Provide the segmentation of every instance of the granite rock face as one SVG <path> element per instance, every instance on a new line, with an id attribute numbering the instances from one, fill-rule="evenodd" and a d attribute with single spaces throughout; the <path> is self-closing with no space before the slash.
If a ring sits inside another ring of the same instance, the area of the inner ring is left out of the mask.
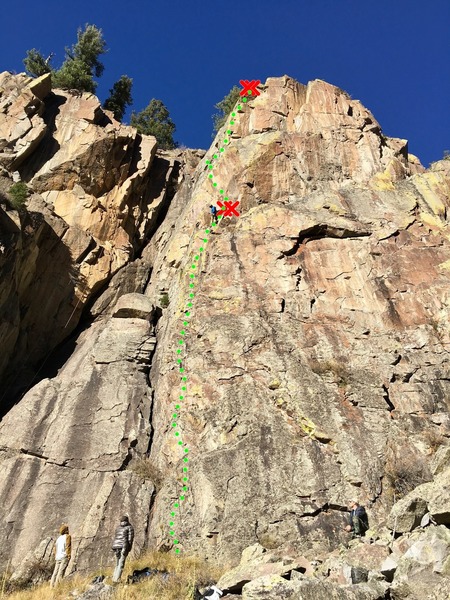
<path id="1" fill-rule="evenodd" d="M 0 458 L 2 475 L 0 485 L 4 518 L 1 525 L 0 536 L 8 543 L 1 552 L 1 564 L 10 560 L 12 565 L 17 565 L 29 549 L 39 546 L 43 531 L 55 534 L 61 522 L 69 522 L 74 541 L 72 569 L 81 569 L 110 562 L 112 537 L 122 514 L 128 511 L 132 520 L 138 523 L 135 545 L 137 551 L 143 548 L 154 487 L 151 481 L 133 473 L 133 457 L 146 456 L 151 437 L 150 415 L 152 408 L 152 391 L 148 384 L 147 376 L 155 344 L 154 325 L 146 318 L 123 318 L 117 316 L 95 324 L 77 339 L 76 348 L 68 361 L 55 378 L 42 380 L 3 418 L 0 429 Z M 128 305 L 134 306 L 137 300 L 134 294 Z M 122 308 L 127 304 L 125 295 L 122 299 Z M 143 296 L 142 305 L 149 300 Z"/>
<path id="2" fill-rule="evenodd" d="M 4 166 L 3 181 L 5 187 L 13 173 L 27 183 L 34 193 L 26 204 L 27 210 L 20 214 L 0 207 L 0 297 L 2 354 L 0 358 L 0 380 L 10 397 L 29 384 L 40 361 L 76 328 L 83 310 L 117 272 L 139 253 L 167 207 L 178 177 L 179 163 L 175 153 L 156 153 L 156 138 L 138 135 L 136 130 L 110 119 L 92 93 L 76 95 L 58 90 L 50 91 L 50 75 L 34 80 L 25 76 L 2 73 L 0 77 L 0 166 Z"/>
<path id="3" fill-rule="evenodd" d="M 450 431 L 449 408 L 449 251 L 448 222 L 450 161 L 444 160 L 422 173 L 403 142 L 385 139 L 371 114 L 340 90 L 319 80 L 303 86 L 287 78 L 268 80 L 263 93 L 242 110 L 229 144 L 213 169 L 214 178 L 240 206 L 241 217 L 225 218 L 198 260 L 195 301 L 186 334 L 183 366 L 189 375 L 189 391 L 180 415 L 180 430 L 190 451 L 190 500 L 183 519 L 182 549 L 215 554 L 230 559 L 246 545 L 258 542 L 272 548 L 291 542 L 308 558 L 332 549 L 347 539 L 343 531 L 347 501 L 355 495 L 367 506 L 371 524 L 385 518 L 394 497 L 432 479 L 430 464 L 435 445 L 447 444 Z M 154 259 L 148 296 L 165 287 L 171 302 L 164 316 L 165 327 L 155 354 L 155 406 L 152 457 L 164 467 L 180 469 L 182 452 L 165 426 L 168 420 L 167 398 L 175 402 L 180 384 L 174 356 L 188 298 L 188 272 L 203 239 L 211 193 L 208 165 L 224 136 L 222 132 L 199 166 L 179 216 L 145 249 Z M 173 493 L 169 487 L 156 497 L 150 543 L 164 545 L 167 534 L 157 527 L 169 510 Z M 323 167 L 340 162 L 341 169 Z"/>
<path id="4" fill-rule="evenodd" d="M 172 548 L 168 517 L 181 493 L 185 451 L 189 450 L 189 485 L 174 527 L 181 550 L 234 564 L 243 549 L 255 544 L 310 561 L 323 560 L 349 538 L 345 530 L 347 501 L 356 495 L 367 508 L 371 526 L 384 522 L 395 500 L 436 479 L 446 470 L 433 462 L 433 451 L 450 443 L 450 362 L 448 353 L 450 305 L 449 212 L 450 161 L 443 160 L 426 170 L 408 153 L 406 141 L 387 138 L 370 112 L 340 89 L 318 80 L 304 86 L 287 77 L 267 80 L 260 95 L 238 111 L 229 145 L 220 153 L 224 129 L 206 154 L 186 152 L 181 171 L 182 183 L 138 259 L 117 273 L 92 307 L 93 324 L 83 332 L 72 355 L 54 379 L 39 382 L 0 423 L 4 462 L 0 482 L 7 494 L 8 520 L 0 540 L 16 539 L 13 561 L 54 530 L 60 517 L 71 519 L 73 534 L 81 540 L 74 560 L 82 569 L 103 554 L 107 536 L 121 501 L 133 520 L 142 524 L 139 543 L 158 548 Z M 122 177 L 108 151 L 103 163 L 111 169 L 111 179 L 91 184 L 67 171 L 67 147 L 75 142 L 61 124 L 60 149 L 39 170 L 30 158 L 21 163 L 22 172 L 60 220 L 95 238 L 102 230 L 91 204 L 79 215 L 80 185 L 86 197 L 104 198 L 104 207 L 114 207 Z M 351 596 L 337 582 L 313 583 L 278 582 L 292 587 L 285 597 L 385 598 L 386 586 L 375 581 L 352 587 Z M 210 182 L 208 163 L 215 155 L 214 178 L 239 205 L 240 217 L 225 218 L 205 244 L 205 226 L 209 224 L 208 205 L 220 199 Z M 152 466 L 164 475 L 157 495 L 124 468 L 148 452 Z M 76 130 L 89 147 L 91 126 L 100 127 L 90 98 L 85 98 L 82 129 Z M 171 424 L 181 389 L 179 356 L 187 377 L 187 390 L 176 414 L 181 446 Z M 386 550 L 367 551 L 371 565 L 381 569 Z M 106 229 L 113 239 L 121 240 L 112 208 Z M 67 99 L 58 109 L 77 115 L 77 99 Z M 80 165 L 89 165 L 89 152 L 71 148 Z M 154 340 L 147 347 L 148 317 L 157 323 Z M 243 587 L 243 597 L 258 597 L 250 582 Z M 114 481 L 118 493 L 111 502 L 97 499 L 108 495 Z M 193 260 L 196 266 L 194 292 L 189 286 Z M 363 559 L 355 550 L 352 562 L 359 568 Z M 53 484 L 55 491 L 48 502 L 47 492 Z M 64 497 L 55 512 L 54 499 Z M 181 334 L 184 350 L 177 354 Z M 27 505 L 41 507 L 38 515 Z"/>

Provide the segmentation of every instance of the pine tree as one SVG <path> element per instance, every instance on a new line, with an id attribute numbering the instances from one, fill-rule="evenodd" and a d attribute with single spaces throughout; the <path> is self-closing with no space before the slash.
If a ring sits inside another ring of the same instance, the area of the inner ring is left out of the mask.
<path id="1" fill-rule="evenodd" d="M 66 60 L 60 69 L 54 73 L 53 82 L 54 87 L 62 89 L 75 89 L 84 92 L 90 92 L 94 94 L 97 84 L 93 79 L 91 71 L 87 67 L 82 61 L 75 59 L 70 61 Z"/>
<path id="2" fill-rule="evenodd" d="M 124 115 L 126 110 L 126 107 L 132 105 L 132 100 L 131 91 L 133 80 L 126 75 L 122 75 L 120 79 L 116 82 L 110 90 L 110 95 L 105 101 L 103 105 L 104 108 L 113 112 L 115 120 L 122 121 Z"/>
<path id="3" fill-rule="evenodd" d="M 213 122 L 214 133 L 217 133 L 219 129 L 223 126 L 229 114 L 230 114 L 239 98 L 240 94 L 240 89 L 235 85 L 230 91 L 221 101 L 213 106 L 221 112 L 212 115 Z"/>
<path id="4" fill-rule="evenodd" d="M 27 51 L 25 59 L 23 61 L 26 71 L 31 75 L 35 77 L 39 77 L 47 73 L 51 72 L 51 68 L 48 63 L 44 57 L 37 49 L 32 49 Z"/>
<path id="5" fill-rule="evenodd" d="M 63 89 L 75 89 L 94 93 L 98 83 L 94 81 L 94 77 L 99 77 L 103 74 L 104 67 L 99 58 L 100 55 L 106 52 L 106 43 L 103 37 L 102 30 L 93 25 L 87 24 L 83 30 L 80 28 L 77 33 L 77 43 L 65 50 L 66 57 L 64 62 L 60 69 L 54 73 L 54 85 Z"/>
<path id="6" fill-rule="evenodd" d="M 139 133 L 156 137 L 159 146 L 163 149 L 172 149 L 177 146 L 173 139 L 173 134 L 176 128 L 169 115 L 168 110 L 161 100 L 152 99 L 147 107 L 137 114 L 133 112 L 131 118 L 131 125 L 135 127 Z"/>
<path id="7" fill-rule="evenodd" d="M 102 30 L 93 25 L 86 24 L 85 29 L 79 28 L 77 34 L 77 42 L 69 52 L 66 48 L 66 54 L 73 59 L 79 60 L 89 67 L 94 76 L 98 78 L 103 74 L 104 66 L 99 60 L 99 56 L 107 51 L 105 39 L 104 41 Z"/>

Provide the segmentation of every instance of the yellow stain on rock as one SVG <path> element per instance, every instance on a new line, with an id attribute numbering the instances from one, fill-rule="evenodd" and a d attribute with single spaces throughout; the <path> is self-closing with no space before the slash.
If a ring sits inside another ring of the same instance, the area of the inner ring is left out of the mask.
<path id="1" fill-rule="evenodd" d="M 377 174 L 373 176 L 369 183 L 371 188 L 379 191 L 394 190 L 395 188 L 394 184 L 391 177 L 390 173 L 386 170 L 386 171 Z"/>
<path id="2" fill-rule="evenodd" d="M 423 212 L 421 212 L 419 216 L 422 221 L 423 222 L 433 227 L 435 227 L 441 229 L 444 225 L 444 223 L 438 218 L 432 214 Z"/>
<path id="3" fill-rule="evenodd" d="M 193 397 L 203 397 L 204 395 L 203 390 L 203 386 L 200 384 L 192 384 L 192 382 L 189 386 L 189 395 Z"/>
<path id="4" fill-rule="evenodd" d="M 310 419 L 304 415 L 301 414 L 298 419 L 298 423 L 303 431 L 307 435 L 312 439 L 320 441 L 324 443 L 330 443 L 334 444 L 331 436 L 322 430 L 318 428 L 316 424 Z"/>
<path id="5" fill-rule="evenodd" d="M 340 216 L 345 216 L 346 214 L 346 212 L 344 208 L 335 204 L 329 204 L 329 210 L 334 213 Z"/>
<path id="6" fill-rule="evenodd" d="M 450 270 L 450 260 L 444 262 L 439 264 L 438 266 L 443 269 L 448 270 Z"/>
<path id="7" fill-rule="evenodd" d="M 234 297 L 230 299 L 230 290 L 223 287 L 218 288 L 209 290 L 208 295 L 209 300 L 220 300 L 224 307 L 227 302 L 231 302 L 237 298 Z M 240 303 L 240 299 L 239 300 Z"/>
<path id="8" fill-rule="evenodd" d="M 445 216 L 445 206 L 439 195 L 448 195 L 448 186 L 439 173 L 428 172 L 414 177 L 413 181 L 415 186 L 423 198 L 427 205 L 436 216 Z"/>
<path id="9" fill-rule="evenodd" d="M 241 308 L 242 304 L 242 299 L 239 297 L 235 296 L 235 297 L 224 300 L 222 300 L 221 305 L 221 312 L 224 313 L 230 313 L 235 312 L 237 308 Z"/>
<path id="10" fill-rule="evenodd" d="M 307 228 L 314 224 L 313 220 L 308 218 L 285 207 L 277 205 L 266 205 L 252 208 L 245 213 L 244 217 L 239 219 L 238 224 L 239 231 L 253 231 L 264 232 L 265 229 L 275 230 L 281 236 L 285 235 L 290 237 L 294 232 L 300 228 Z"/>
<path id="11" fill-rule="evenodd" d="M 314 437 L 314 433 L 316 429 L 316 426 L 314 422 L 307 417 L 303 415 L 300 415 L 299 418 L 298 422 L 300 426 L 305 433 L 311 437 Z"/>
<path id="12" fill-rule="evenodd" d="M 249 210 L 246 214 L 246 218 L 239 222 L 240 227 L 238 228 L 244 231 L 250 231 L 256 228 L 258 230 L 262 230 L 266 228 L 269 220 L 270 220 L 270 215 L 268 215 L 266 210 L 257 210 L 258 207 L 253 207 L 255 208 Z"/>
<path id="13" fill-rule="evenodd" d="M 182 234 L 177 237 L 176 241 L 172 243 L 169 247 L 166 257 L 166 262 L 168 263 L 181 261 L 181 259 L 185 257 L 186 253 L 186 249 L 189 245 L 190 237 L 186 234 Z"/>

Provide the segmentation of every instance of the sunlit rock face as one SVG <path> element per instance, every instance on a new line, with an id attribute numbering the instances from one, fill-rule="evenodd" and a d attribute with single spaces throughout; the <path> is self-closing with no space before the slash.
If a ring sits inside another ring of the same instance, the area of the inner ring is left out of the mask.
<path id="1" fill-rule="evenodd" d="M 4 318 L 0 324 L 2 351 L 0 359 L 0 376 L 10 396 L 30 382 L 39 362 L 76 328 L 86 304 L 105 287 L 113 275 L 132 260 L 141 250 L 169 203 L 168 189 L 178 177 L 179 163 L 174 154 L 156 154 L 156 138 L 138 135 L 134 128 L 119 124 L 91 93 L 77 94 L 51 89 L 50 74 L 34 81 L 23 74 L 15 76 L 5 73 L 0 74 L 0 165 L 3 169 L 1 189 L 6 189 L 13 183 L 6 178 L 13 173 L 27 182 L 34 193 L 27 203 L 27 211 L 19 215 L 13 211 L 0 209 L 0 241 L 3 251 L 0 255 L 0 267 L 4 275 L 0 281 L 0 305 Z"/>
<path id="2" fill-rule="evenodd" d="M 347 500 L 356 496 L 367 508 L 372 525 L 384 521 L 397 497 L 433 479 L 432 458 L 437 445 L 447 445 L 450 434 L 449 403 L 449 235 L 448 221 L 450 162 L 445 159 L 426 170 L 408 153 L 406 141 L 387 138 L 370 112 L 338 88 L 318 80 L 304 86 L 287 77 L 269 79 L 239 112 L 223 153 L 224 127 L 207 153 L 183 153 L 182 183 L 139 258 L 119 270 L 92 307 L 93 324 L 84 330 L 56 377 L 39 382 L 6 416 L 0 426 L 0 444 L 4 449 L 3 490 L 8 490 L 13 476 L 22 482 L 6 497 L 7 527 L 0 536 L 18 541 L 13 560 L 38 542 L 32 530 L 49 536 L 62 516 L 74 523 L 73 535 L 81 540 L 76 559 L 84 569 L 115 527 L 113 514 L 121 504 L 141 530 L 140 543 L 160 548 L 172 547 L 169 525 L 173 504 L 181 494 L 183 458 L 188 448 L 188 492 L 173 526 L 182 549 L 237 564 L 242 549 L 254 544 L 302 553 L 308 560 L 325 556 L 349 537 L 343 530 Z M 101 229 L 94 211 L 77 214 L 78 185 L 86 195 L 112 199 L 112 181 L 74 184 L 66 168 L 67 134 L 61 133 L 61 148 L 50 160 L 53 168 L 35 170 L 30 181 L 59 220 L 96 239 Z M 213 174 L 230 199 L 239 201 L 239 217 L 225 218 L 204 244 L 209 205 L 220 199 L 209 179 L 208 161 L 219 151 Z M 177 349 L 182 328 L 185 332 L 182 362 L 189 382 L 176 422 L 184 445 L 180 446 L 171 424 L 181 388 Z M 120 493 L 111 505 L 95 501 L 106 480 L 118 482 Z M 197 254 L 193 306 L 185 327 L 191 264 Z M 26 528 L 15 510 L 32 493 L 41 513 L 26 509 Z M 146 479 L 131 470 L 147 452 L 153 473 Z M 41 469 L 55 490 L 48 504 L 43 501 Z M 77 112 L 76 98 L 59 106 Z M 87 513 L 90 517 L 89 536 L 80 525 Z M 93 481 L 88 487 L 72 483 L 85 476 Z M 109 232 L 122 231 L 111 214 Z M 39 405 L 36 427 L 28 422 Z M 85 442 L 70 445 L 79 432 Z M 106 152 L 105 165 L 114 159 Z"/>
<path id="3" fill-rule="evenodd" d="M 415 485 L 432 478 L 428 463 L 433 453 L 433 439 L 448 441 L 449 427 L 449 250 L 447 211 L 449 203 L 449 160 L 439 162 L 426 172 L 407 151 L 407 141 L 387 138 L 370 112 L 338 88 L 318 80 L 304 86 L 286 77 L 268 80 L 257 97 L 238 113 L 230 143 L 220 155 L 225 126 L 198 168 L 179 207 L 180 214 L 143 253 L 155 258 L 149 296 L 166 287 L 170 300 L 151 372 L 155 390 L 154 435 L 151 458 L 163 468 L 180 470 L 182 452 L 167 425 L 180 387 L 175 357 L 189 291 L 187 283 L 192 260 L 202 243 L 212 192 L 207 161 L 220 154 L 211 173 L 229 197 L 240 202 L 241 217 L 225 218 L 199 258 L 193 310 L 186 333 L 183 366 L 189 375 L 188 393 L 180 414 L 180 428 L 189 450 L 190 490 L 178 527 L 184 547 L 233 559 L 242 548 L 260 540 L 274 546 L 291 543 L 312 554 L 334 547 L 346 538 L 342 531 L 348 499 L 356 495 L 367 506 L 374 522 L 384 517 L 393 499 L 396 470 L 411 472 Z M 150 532 L 151 543 L 164 544 L 168 532 L 159 528 L 176 492 L 172 477 L 157 497 Z"/>

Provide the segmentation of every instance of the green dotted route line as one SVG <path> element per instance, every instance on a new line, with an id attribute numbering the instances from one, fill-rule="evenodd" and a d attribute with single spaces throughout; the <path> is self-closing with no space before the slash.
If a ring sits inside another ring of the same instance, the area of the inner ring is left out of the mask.
<path id="1" fill-rule="evenodd" d="M 187 393 L 187 386 L 188 378 L 185 371 L 181 357 L 184 345 L 184 338 L 186 334 L 186 329 L 189 325 L 189 321 L 185 319 L 183 322 L 183 328 L 180 332 L 181 339 L 178 340 L 176 353 L 177 357 L 176 361 L 179 366 L 179 372 L 181 376 L 180 391 L 177 403 L 171 416 L 171 425 L 174 430 L 174 434 L 178 441 L 178 445 L 183 447 L 184 454 L 188 454 L 189 450 L 181 439 L 177 421 L 181 407 L 180 403 L 185 400 Z M 182 492 L 177 500 L 173 503 L 170 515 L 169 528 L 170 526 L 169 534 L 173 540 L 176 555 L 180 553 L 179 542 L 176 538 L 174 528 L 175 524 L 174 520 L 181 503 L 185 500 L 186 494 L 188 491 L 188 468 L 187 464 L 189 460 L 188 456 L 184 456 L 183 461 Z M 195 270 L 201 255 L 205 250 L 204 246 L 200 246 L 197 253 L 195 255 L 189 271 L 189 300 L 186 305 L 185 318 L 190 317 L 193 304 L 193 300 L 195 296 L 194 291 Z M 210 172 L 213 168 L 213 160 L 217 161 L 225 150 L 223 145 L 217 154 L 214 154 L 212 160 L 205 160 Z M 208 178 L 211 182 L 214 189 L 219 188 L 219 194 L 223 196 L 224 192 L 213 178 L 213 174 L 209 173 Z M 231 119 L 229 123 L 229 127 L 234 126 L 237 114 L 234 110 L 231 114 Z M 208 227 L 205 231 L 206 237 L 202 238 L 205 245 L 208 241 L 208 236 L 212 231 Z M 223 141 L 224 145 L 230 144 L 227 136 Z M 233 130 L 228 128 L 226 132 L 228 136 L 232 134 Z M 237 110 L 241 110 L 243 105 L 237 104 Z M 244 103 L 248 102 L 245 96 L 241 101 Z M 214 227 L 218 224 L 213 222 L 210 227 Z M 223 217 L 218 214 L 218 221 Z M 248 95 L 253 94 L 249 89 Z M 224 201 L 229 200 L 225 196 Z"/>

